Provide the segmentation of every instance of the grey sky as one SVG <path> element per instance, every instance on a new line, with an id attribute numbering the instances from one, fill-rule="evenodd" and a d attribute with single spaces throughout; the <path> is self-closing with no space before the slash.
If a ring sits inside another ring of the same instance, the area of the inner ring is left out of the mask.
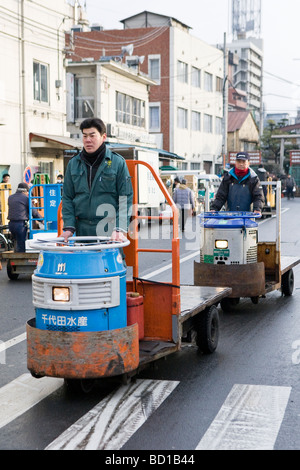
<path id="1" fill-rule="evenodd" d="M 300 49 L 298 35 L 300 12 L 300 0 L 262 0 L 262 38 L 264 42 L 264 102 L 266 106 L 266 112 L 288 112 L 291 116 L 295 116 L 297 108 L 300 104 Z M 106 29 L 123 29 L 120 20 L 145 10 L 174 17 L 192 28 L 191 34 L 211 44 L 223 43 L 224 32 L 227 32 L 227 40 L 231 42 L 231 0 L 225 0 L 150 0 L 132 0 L 128 3 L 124 0 L 113 0 L 109 2 L 103 2 L 99 0 L 86 0 L 88 16 L 91 23 L 99 23 Z"/>

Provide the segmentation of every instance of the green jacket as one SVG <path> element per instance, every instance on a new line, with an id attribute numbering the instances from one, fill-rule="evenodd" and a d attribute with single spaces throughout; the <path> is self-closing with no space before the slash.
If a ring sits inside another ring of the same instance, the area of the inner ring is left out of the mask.
<path id="1" fill-rule="evenodd" d="M 99 167 L 95 176 L 90 191 L 88 183 L 88 170 L 86 165 L 81 158 L 81 154 L 76 155 L 69 161 L 64 179 L 62 203 L 62 213 L 64 225 L 64 229 L 69 228 L 75 229 L 77 236 L 109 236 L 114 228 L 117 227 L 127 230 L 130 219 L 133 195 L 133 191 L 129 172 L 124 158 L 106 148 L 105 156 Z"/>

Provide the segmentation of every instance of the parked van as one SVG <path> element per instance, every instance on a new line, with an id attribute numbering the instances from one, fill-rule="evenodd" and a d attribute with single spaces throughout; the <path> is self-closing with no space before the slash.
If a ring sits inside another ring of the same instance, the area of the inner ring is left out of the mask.
<path id="1" fill-rule="evenodd" d="M 198 198 L 203 201 L 205 197 L 205 193 L 206 187 L 208 188 L 209 192 L 209 200 L 213 200 L 216 194 L 221 182 L 221 180 L 217 175 L 213 174 L 202 174 L 197 177 L 198 181 Z"/>

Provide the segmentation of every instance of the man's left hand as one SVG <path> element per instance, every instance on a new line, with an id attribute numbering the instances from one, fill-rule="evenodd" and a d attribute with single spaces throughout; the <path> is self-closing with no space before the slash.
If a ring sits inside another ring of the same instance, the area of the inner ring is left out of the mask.
<path id="1" fill-rule="evenodd" d="M 113 241 L 118 241 L 123 242 L 127 240 L 127 238 L 124 232 L 123 231 L 119 231 L 115 230 L 112 232 L 111 239 Z"/>

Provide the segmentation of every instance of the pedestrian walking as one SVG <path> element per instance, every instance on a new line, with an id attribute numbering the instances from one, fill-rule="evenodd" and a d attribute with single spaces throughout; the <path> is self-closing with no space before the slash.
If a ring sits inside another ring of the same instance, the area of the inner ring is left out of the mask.
<path id="1" fill-rule="evenodd" d="M 188 215 L 191 214 L 195 207 L 194 196 L 193 192 L 186 184 L 186 180 L 182 179 L 181 183 L 179 185 L 175 190 L 173 194 L 173 199 L 176 205 L 178 206 L 179 210 L 181 229 L 182 233 L 185 229 L 185 225 Z"/>
<path id="2" fill-rule="evenodd" d="M 29 184 L 21 182 L 23 183 L 19 183 L 17 190 L 14 194 L 10 195 L 8 199 L 8 211 L 9 229 L 15 242 L 15 252 L 26 252 L 25 246 L 27 237 L 28 228 L 27 223 L 29 219 Z M 32 217 L 40 219 L 42 218 L 37 209 L 32 209 Z"/>
<path id="3" fill-rule="evenodd" d="M 289 173 L 287 176 L 285 186 L 286 184 L 286 194 L 289 201 L 291 197 L 293 200 L 294 198 L 294 193 L 296 190 L 296 183 L 294 177 L 292 177 Z"/>

